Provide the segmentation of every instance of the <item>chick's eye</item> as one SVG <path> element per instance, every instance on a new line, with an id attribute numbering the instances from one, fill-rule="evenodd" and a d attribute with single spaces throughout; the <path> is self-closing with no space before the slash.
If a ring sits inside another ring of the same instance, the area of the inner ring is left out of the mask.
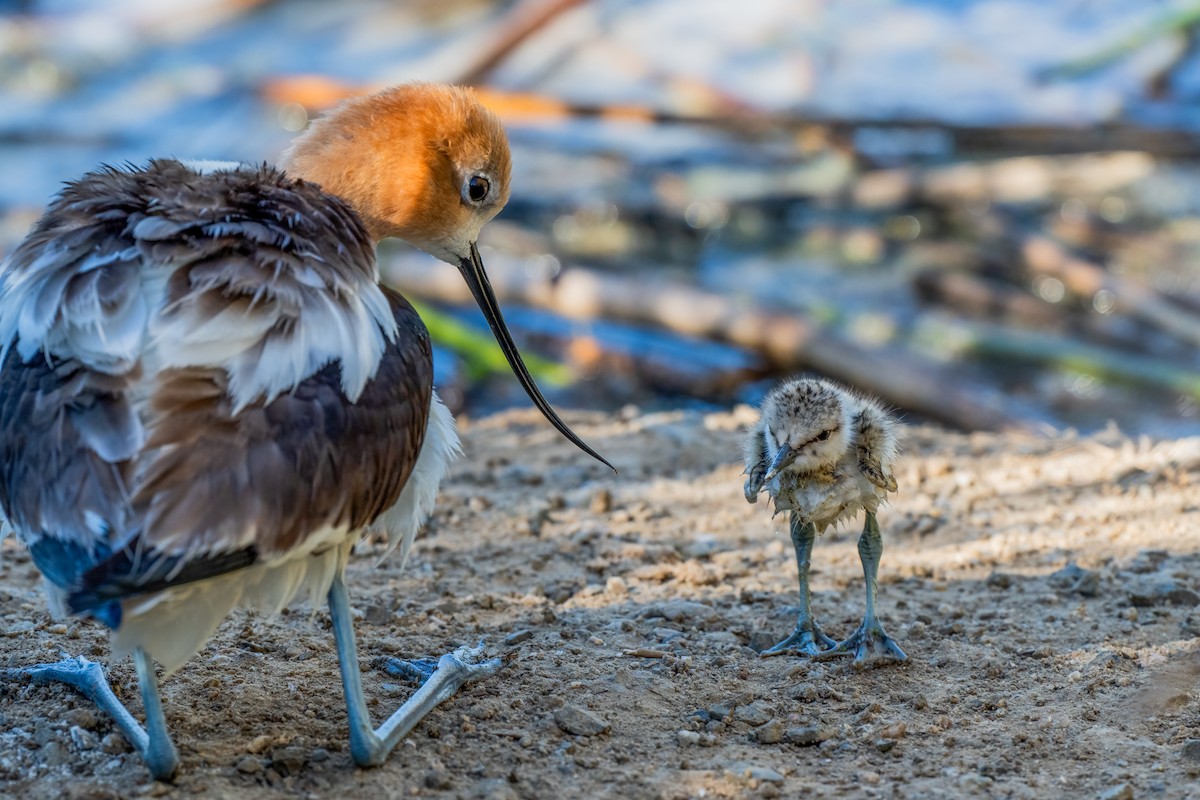
<path id="1" fill-rule="evenodd" d="M 827 430 L 820 433 L 816 438 L 817 441 L 825 441 L 830 438 L 831 432 Z"/>
<path id="2" fill-rule="evenodd" d="M 466 193 L 470 201 L 477 203 L 482 202 L 488 194 L 490 187 L 490 183 L 487 178 L 479 175 L 475 175 L 470 178 L 467 184 Z"/>

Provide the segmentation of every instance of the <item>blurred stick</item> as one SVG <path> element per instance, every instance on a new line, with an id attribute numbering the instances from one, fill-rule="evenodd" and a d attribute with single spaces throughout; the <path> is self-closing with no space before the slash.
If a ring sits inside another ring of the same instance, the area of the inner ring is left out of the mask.
<path id="1" fill-rule="evenodd" d="M 502 20 L 491 44 L 456 78 L 450 82 L 472 85 L 483 83 L 491 72 L 510 54 L 530 37 L 539 31 L 563 13 L 583 4 L 586 0 L 526 0 L 512 8 Z"/>
<path id="2" fill-rule="evenodd" d="M 1026 292 L 966 273 L 937 270 L 925 270 L 913 276 L 913 285 L 922 300 L 938 302 L 950 307 L 958 314 L 972 317 L 1001 318 L 1027 325 L 1055 328 L 1062 325 L 1062 316 L 1059 310 Z"/>
<path id="3" fill-rule="evenodd" d="M 850 193 L 856 205 L 867 208 L 888 208 L 923 203 L 938 205 L 967 202 L 982 203 L 1028 203 L 1089 194 L 1102 194 L 1118 190 L 1152 173 L 1156 166 L 1154 159 L 1142 152 L 1123 151 L 1064 156 L 1027 156 L 958 163 L 939 166 L 869 170 L 857 176 Z"/>
<path id="4" fill-rule="evenodd" d="M 553 282 L 528 277 L 521 264 L 492 257 L 487 263 L 498 298 L 550 310 L 574 319 L 611 318 L 658 326 L 675 332 L 732 343 L 760 353 L 780 370 L 812 368 L 883 397 L 889 402 L 965 429 L 1026 428 L 1006 397 L 979 387 L 963 386 L 962 380 L 933 362 L 900 352 L 868 350 L 798 316 L 739 302 L 731 298 L 669 282 L 621 277 L 575 267 Z M 431 269 L 425 260 L 397 258 L 382 266 L 386 281 L 419 296 L 454 303 L 468 303 L 472 297 L 464 283 L 450 270 Z"/>
<path id="5" fill-rule="evenodd" d="M 1191 345 L 1200 346 L 1200 319 L 1190 312 L 1176 306 L 1149 287 L 1113 274 L 1102 267 L 1070 253 L 1067 249 L 1045 236 L 1034 234 L 1018 237 L 1017 244 L 1027 267 L 1033 272 L 1059 279 L 1068 290 L 1089 298 L 1104 290 L 1110 292 L 1116 309 L 1126 312 Z"/>
<path id="6" fill-rule="evenodd" d="M 1144 27 L 1095 52 L 1042 71 L 1039 76 L 1042 80 L 1066 80 L 1085 76 L 1105 68 L 1129 55 L 1153 41 L 1164 36 L 1186 32 L 1200 23 L 1200 3 L 1192 3 L 1183 7 L 1167 12 Z"/>
<path id="7" fill-rule="evenodd" d="M 923 330 L 941 341 L 952 342 L 955 349 L 981 356 L 1006 359 L 1017 359 L 1048 364 L 1104 379 L 1130 384 L 1152 386 L 1200 398 L 1200 377 L 1194 369 L 1182 369 L 1167 361 L 1087 344 L 1058 335 L 956 318 L 952 321 L 944 319 L 923 321 Z"/>
<path id="8" fill-rule="evenodd" d="M 914 289 L 924 301 L 942 304 L 959 316 L 1001 320 L 1041 331 L 1066 332 L 1074 328 L 1086 336 L 1115 346 L 1144 347 L 1145 343 L 1138 337 L 1129 335 L 1124 325 L 1113 325 L 1115 315 L 1109 314 L 1102 317 L 1091 313 L 1065 314 L 1063 308 L 1008 284 L 982 278 L 974 274 L 930 268 L 913 276 Z"/>
<path id="9" fill-rule="evenodd" d="M 961 126 L 934 119 L 874 120 L 835 119 L 757 111 L 751 108 L 722 106 L 715 113 L 680 113 L 637 104 L 589 104 L 570 102 L 542 94 L 479 89 L 480 99 L 508 123 L 575 118 L 603 118 L 652 124 L 665 123 L 704 125 L 745 134 L 789 133 L 811 141 L 828 140 L 853 148 L 859 132 L 928 131 L 944 138 L 947 152 L 977 155 L 1002 154 L 1010 156 L 1017 154 L 1055 155 L 1131 151 L 1172 158 L 1200 158 L 1200 139 L 1190 129 L 1152 128 L 1121 122 L 1077 127 L 1044 125 L 1010 126 Z M 270 77 L 260 90 L 267 99 L 278 104 L 296 102 L 315 112 L 326 108 L 346 97 L 370 93 L 385 87 L 373 84 L 347 84 L 320 74 Z"/>

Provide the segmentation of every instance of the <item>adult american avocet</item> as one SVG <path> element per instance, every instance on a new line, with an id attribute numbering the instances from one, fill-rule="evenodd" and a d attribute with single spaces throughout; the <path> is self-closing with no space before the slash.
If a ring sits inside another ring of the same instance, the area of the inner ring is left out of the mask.
<path id="1" fill-rule="evenodd" d="M 405 554 L 459 445 L 452 417 L 433 391 L 430 337 L 405 298 L 379 285 L 373 245 L 396 236 L 459 268 L 524 389 L 554 426 L 583 450 L 603 461 L 561 421 L 538 390 L 506 328 L 475 243 L 482 226 L 499 212 L 509 198 L 510 154 L 500 122 L 464 89 L 414 83 L 346 102 L 301 134 L 276 167 L 158 159 L 139 169 L 102 169 L 68 185 L 0 269 L 0 505 L 42 573 L 55 611 L 96 617 L 111 628 L 114 655 L 133 654 L 145 708 L 146 727 L 139 725 L 110 690 L 100 666 L 80 658 L 19 670 L 39 681 L 66 681 L 111 714 L 158 779 L 173 776 L 179 761 L 163 717 L 153 660 L 169 675 L 201 648 L 237 604 L 276 612 L 299 593 L 328 598 L 349 718 L 351 754 L 359 765 L 378 765 L 423 716 L 467 681 L 499 667 L 465 648 L 443 657 L 426 683 L 377 730 L 372 727 L 363 694 L 344 574 L 348 554 L 363 529 L 376 525 Z"/>

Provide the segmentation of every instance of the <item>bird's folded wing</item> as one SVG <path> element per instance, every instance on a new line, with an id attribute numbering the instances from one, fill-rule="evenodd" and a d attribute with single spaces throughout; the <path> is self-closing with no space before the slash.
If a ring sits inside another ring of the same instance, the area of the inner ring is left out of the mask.
<path id="1" fill-rule="evenodd" d="M 140 531 L 84 575 L 70 602 L 80 610 L 94 603 L 208 577 L 256 563 L 273 563 L 329 548 L 362 529 L 397 501 L 423 443 L 432 386 L 430 344 L 423 326 L 405 301 L 393 299 L 402 334 L 385 352 L 378 373 L 352 404 L 342 390 L 338 364 L 333 363 L 276 400 L 236 411 L 227 393 L 226 376 L 218 370 L 164 370 L 151 401 L 149 440 L 130 479 L 131 505 Z"/>
<path id="2" fill-rule="evenodd" d="M 248 561 L 279 558 L 337 527 L 361 528 L 400 491 L 409 460 L 398 456 L 419 449 L 430 391 L 427 337 L 411 306 L 379 289 L 371 239 L 346 204 L 267 166 L 201 175 L 174 161 L 157 161 L 142 169 L 103 169 L 67 186 L 0 270 L 0 506 L 48 579 L 68 590 L 108 587 L 113 592 L 234 569 Z"/>

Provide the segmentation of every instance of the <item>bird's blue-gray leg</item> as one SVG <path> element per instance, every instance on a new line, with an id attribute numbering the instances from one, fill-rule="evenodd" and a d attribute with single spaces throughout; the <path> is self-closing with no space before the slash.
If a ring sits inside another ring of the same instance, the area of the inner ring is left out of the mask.
<path id="1" fill-rule="evenodd" d="M 866 586 L 866 609 L 861 626 L 847 639 L 820 655 L 829 656 L 852 654 L 856 665 L 864 665 L 870 660 L 893 661 L 903 661 L 908 658 L 901 648 L 885 633 L 876 616 L 875 606 L 878 566 L 883 547 L 881 533 L 874 513 L 867 512 L 863 531 L 858 542 L 858 550 L 863 567 Z"/>
<path id="2" fill-rule="evenodd" d="M 349 721 L 351 758 L 360 766 L 377 766 L 382 764 L 397 744 L 436 706 L 453 695 L 463 684 L 494 673 L 502 666 L 499 658 L 477 663 L 472 660 L 482 652 L 482 644 L 475 648 L 461 648 L 440 658 L 436 669 L 413 695 L 376 730 L 372 726 L 363 690 L 347 590 L 342 576 L 338 575 L 331 586 L 328 598 Z"/>
<path id="3" fill-rule="evenodd" d="M 65 683 L 91 699 L 99 708 L 110 716 L 124 736 L 142 756 L 152 776 L 159 780 L 171 780 L 179 765 L 178 754 L 168 732 L 159 694 L 157 677 L 151 659 L 140 649 L 133 654 L 147 720 L 146 729 L 141 726 L 112 691 L 100 665 L 81 656 L 70 658 L 51 664 L 40 664 L 22 669 L 5 670 L 6 676 L 27 675 L 34 683 L 45 684 L 53 682 Z"/>
<path id="4" fill-rule="evenodd" d="M 157 779 L 166 780 L 174 775 L 179 765 L 178 753 L 167 729 L 165 717 L 162 707 L 157 677 L 152 659 L 140 648 L 135 650 L 133 655 L 146 717 L 146 727 L 145 734 L 148 740 L 144 748 L 139 748 L 152 775 Z"/>
<path id="5" fill-rule="evenodd" d="M 815 524 L 803 522 L 796 512 L 790 514 L 790 528 L 799 575 L 799 607 L 797 623 L 791 635 L 760 654 L 768 656 L 790 653 L 813 655 L 835 646 L 836 641 L 825 635 L 817 624 L 812 614 L 809 581 L 810 564 L 813 547 L 817 536 Z"/>

